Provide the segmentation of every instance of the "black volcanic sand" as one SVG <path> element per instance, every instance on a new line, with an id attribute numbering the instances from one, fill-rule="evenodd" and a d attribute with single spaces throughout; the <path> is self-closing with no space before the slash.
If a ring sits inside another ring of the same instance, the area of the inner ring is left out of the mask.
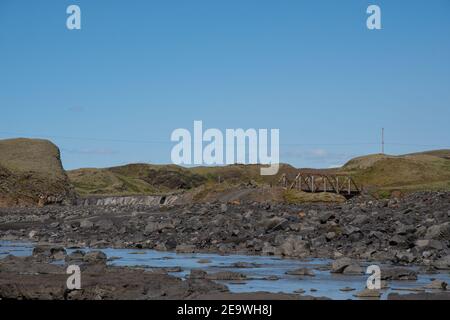
<path id="1" fill-rule="evenodd" d="M 8 256 L 0 262 L 0 298 L 113 299 L 183 299 L 240 297 L 231 293 L 223 286 L 206 279 L 190 279 L 183 281 L 165 273 L 154 273 L 126 267 L 107 267 L 105 263 L 93 263 L 88 258 L 83 267 L 85 289 L 69 292 L 65 289 L 66 276 L 64 267 L 47 263 L 59 253 L 57 246 L 103 248 L 143 248 L 182 252 L 236 253 L 260 255 L 274 255 L 293 258 L 328 258 L 335 259 L 330 272 L 349 274 L 360 272 L 358 260 L 388 263 L 399 267 L 387 275 L 390 279 L 415 277 L 400 266 L 420 265 L 423 272 L 450 270 L 450 192 L 422 192 L 409 195 L 401 199 L 381 200 L 354 198 L 343 204 L 319 204 L 287 205 L 266 203 L 216 204 L 196 204 L 170 207 L 122 206 L 49 206 L 41 208 L 14 208 L 0 209 L 0 240 L 23 240 L 50 244 L 50 247 L 36 248 L 32 257 L 22 258 Z M 299 296 L 253 293 L 253 297 L 287 299 Z"/>

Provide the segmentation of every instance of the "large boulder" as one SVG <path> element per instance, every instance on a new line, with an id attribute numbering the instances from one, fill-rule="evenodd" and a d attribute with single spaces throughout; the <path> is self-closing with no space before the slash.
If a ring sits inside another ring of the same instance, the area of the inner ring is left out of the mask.
<path id="1" fill-rule="evenodd" d="M 106 254 L 101 251 L 90 251 L 83 256 L 83 262 L 90 264 L 95 264 L 106 265 L 107 259 L 107 258 Z"/>
<path id="2" fill-rule="evenodd" d="M 450 222 L 445 222 L 447 223 L 437 224 L 439 225 L 434 225 L 428 228 L 425 235 L 425 239 L 445 240 L 449 240 L 450 238 Z"/>
<path id="3" fill-rule="evenodd" d="M 427 250 L 441 250 L 445 247 L 444 246 L 441 241 L 429 239 L 420 239 L 415 242 L 415 248 L 420 251 Z"/>
<path id="4" fill-rule="evenodd" d="M 417 280 L 417 274 L 418 273 L 413 270 L 405 268 L 401 268 L 395 267 L 397 268 L 393 268 L 381 270 L 381 279 L 384 280 Z"/>
<path id="5" fill-rule="evenodd" d="M 445 270 L 450 270 L 450 254 L 439 259 L 433 263 L 433 266 L 438 269 Z"/>
<path id="6" fill-rule="evenodd" d="M 346 267 L 345 267 L 342 273 L 348 275 L 357 275 L 364 274 L 364 270 L 359 264 L 353 263 Z"/>
<path id="7" fill-rule="evenodd" d="M 353 260 L 349 258 L 345 257 L 336 260 L 332 262 L 331 271 L 331 273 L 343 273 L 344 269 L 353 264 Z"/>
<path id="8" fill-rule="evenodd" d="M 305 257 L 309 255 L 310 251 L 308 242 L 304 240 L 301 237 L 289 236 L 278 249 L 280 254 L 284 256 L 291 257 Z"/>

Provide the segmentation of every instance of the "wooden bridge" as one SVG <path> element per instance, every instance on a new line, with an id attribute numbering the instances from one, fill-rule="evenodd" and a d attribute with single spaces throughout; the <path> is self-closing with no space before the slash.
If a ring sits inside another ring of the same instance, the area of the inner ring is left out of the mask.
<path id="1" fill-rule="evenodd" d="M 329 174 L 309 173 L 299 172 L 293 182 L 289 182 L 286 173 L 282 175 L 278 182 L 281 186 L 287 189 L 295 189 L 307 192 L 331 192 L 344 195 L 344 196 L 349 197 L 359 194 L 361 191 L 353 179 L 349 175 Z"/>

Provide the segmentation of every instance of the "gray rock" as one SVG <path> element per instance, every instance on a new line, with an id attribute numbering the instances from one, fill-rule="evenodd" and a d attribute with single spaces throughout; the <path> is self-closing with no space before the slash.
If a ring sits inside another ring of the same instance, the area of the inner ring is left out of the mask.
<path id="1" fill-rule="evenodd" d="M 381 292 L 379 290 L 371 289 L 364 289 L 364 290 L 357 292 L 359 293 L 354 294 L 355 297 L 362 298 L 378 298 L 381 296 Z"/>
<path id="2" fill-rule="evenodd" d="M 278 251 L 277 248 L 276 248 L 268 243 L 269 242 L 265 242 L 262 249 L 262 254 L 267 256 L 274 255 L 279 252 Z"/>
<path id="3" fill-rule="evenodd" d="M 105 220 L 101 220 L 95 223 L 95 226 L 99 228 L 100 230 L 104 231 L 108 231 L 112 229 L 113 229 L 114 225 L 112 221 L 108 219 L 103 219 Z"/>
<path id="4" fill-rule="evenodd" d="M 415 244 L 416 248 L 421 251 L 426 250 L 441 250 L 444 248 L 443 243 L 437 240 L 424 239 L 420 239 L 415 242 Z"/>
<path id="5" fill-rule="evenodd" d="M 387 298 L 389 300 L 450 300 L 450 293 L 446 291 L 444 292 L 436 292 L 430 293 L 426 292 L 407 294 L 390 293 Z"/>
<path id="6" fill-rule="evenodd" d="M 430 289 L 442 290 L 446 290 L 448 285 L 445 281 L 438 280 L 434 280 L 429 284 L 425 286 L 425 288 Z"/>
<path id="7" fill-rule="evenodd" d="M 287 238 L 285 241 L 279 248 L 281 255 L 287 256 L 290 257 L 304 257 L 308 255 L 309 255 L 309 246 L 307 241 L 305 241 L 300 237 L 290 236 L 292 237 Z"/>
<path id="8" fill-rule="evenodd" d="M 238 268 L 256 268 L 260 267 L 260 265 L 255 263 L 243 262 L 239 261 L 234 263 L 233 262 L 233 267 Z"/>
<path id="9" fill-rule="evenodd" d="M 287 220 L 283 218 L 279 217 L 272 217 L 274 218 L 265 219 L 259 223 L 266 230 L 271 230 L 280 225 L 287 222 Z"/>
<path id="10" fill-rule="evenodd" d="M 326 235 L 326 239 L 329 241 L 335 238 L 336 237 L 336 233 L 334 232 L 328 232 Z"/>
<path id="11" fill-rule="evenodd" d="M 345 270 L 341 273 L 348 275 L 357 275 L 364 274 L 364 270 L 360 265 L 353 263 L 343 269 Z"/>
<path id="12" fill-rule="evenodd" d="M 417 272 L 414 271 L 406 268 L 390 268 L 392 269 L 387 269 L 381 270 L 381 279 L 384 280 L 417 280 Z"/>
<path id="13" fill-rule="evenodd" d="M 68 263 L 73 262 L 77 262 L 81 263 L 85 254 L 83 251 L 79 250 L 75 250 L 70 254 L 66 256 L 65 261 Z"/>
<path id="14" fill-rule="evenodd" d="M 107 258 L 106 254 L 101 251 L 90 251 L 83 256 L 83 262 L 85 262 L 89 264 L 97 264 L 106 265 L 107 259 Z"/>
<path id="15" fill-rule="evenodd" d="M 325 224 L 326 222 L 335 218 L 335 213 L 333 212 L 324 212 L 319 216 L 319 220 L 321 224 Z"/>
<path id="16" fill-rule="evenodd" d="M 46 245 L 38 245 L 34 247 L 32 254 L 33 257 L 39 260 L 63 260 L 67 254 L 66 250 L 62 247 L 54 247 Z"/>
<path id="17" fill-rule="evenodd" d="M 435 268 L 443 270 L 450 270 L 450 255 L 446 255 L 448 256 L 443 257 L 436 261 L 432 264 Z"/>
<path id="18" fill-rule="evenodd" d="M 416 259 L 413 253 L 405 251 L 398 251 L 400 252 L 396 252 L 395 257 L 397 260 L 397 262 L 401 262 L 410 264 L 411 263 Z"/>
<path id="19" fill-rule="evenodd" d="M 156 222 L 149 222 L 146 226 L 144 230 L 144 235 L 149 235 L 155 232 L 158 232 L 159 230 L 159 224 Z"/>
<path id="20" fill-rule="evenodd" d="M 332 262 L 331 271 L 329 272 L 334 273 L 342 273 L 346 267 L 351 266 L 349 265 L 353 264 L 353 260 L 349 258 L 345 257 L 336 260 Z"/>
<path id="21" fill-rule="evenodd" d="M 94 227 L 94 223 L 91 221 L 87 219 L 80 221 L 80 228 L 86 229 L 90 229 Z"/>
<path id="22" fill-rule="evenodd" d="M 247 279 L 246 275 L 241 273 L 228 271 L 225 271 L 221 272 L 217 272 L 212 274 L 208 274 L 206 278 L 212 280 L 220 280 L 224 281 L 235 280 L 243 280 Z"/>
<path id="23" fill-rule="evenodd" d="M 203 271 L 204 270 L 195 269 L 191 269 L 189 276 L 190 279 L 205 279 L 207 276 L 207 272 Z"/>
<path id="24" fill-rule="evenodd" d="M 433 239 L 437 240 L 444 239 L 450 239 L 450 222 L 447 222 L 442 224 L 436 225 L 434 225 L 428 228 L 425 235 L 425 239 Z"/>
<path id="25" fill-rule="evenodd" d="M 196 249 L 196 246 L 194 245 L 186 245 L 181 244 L 176 246 L 175 251 L 179 253 L 194 253 Z"/>

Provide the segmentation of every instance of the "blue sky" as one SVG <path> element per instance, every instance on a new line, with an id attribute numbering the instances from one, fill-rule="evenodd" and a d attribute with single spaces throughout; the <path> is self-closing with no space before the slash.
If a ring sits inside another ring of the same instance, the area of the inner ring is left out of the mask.
<path id="1" fill-rule="evenodd" d="M 386 128 L 386 153 L 397 154 L 450 146 L 450 0 L 414 1 L 373 1 L 226 0 L 77 1 L 51 0 L 41 1 L 1 0 L 0 8 L 0 138 L 24 136 L 49 138 L 60 147 L 65 168 L 102 167 L 134 162 L 170 163 L 171 133 L 176 128 L 192 128 L 194 120 L 202 120 L 205 128 L 280 128 L 280 160 L 301 167 L 328 167 L 341 164 L 353 156 L 379 152 L 380 130 Z M 366 28 L 366 9 L 370 3 L 380 5 L 382 12 L 382 30 L 371 31 Z M 66 7 L 71 4 L 79 4 L 82 14 L 82 30 L 66 29 Z"/>

